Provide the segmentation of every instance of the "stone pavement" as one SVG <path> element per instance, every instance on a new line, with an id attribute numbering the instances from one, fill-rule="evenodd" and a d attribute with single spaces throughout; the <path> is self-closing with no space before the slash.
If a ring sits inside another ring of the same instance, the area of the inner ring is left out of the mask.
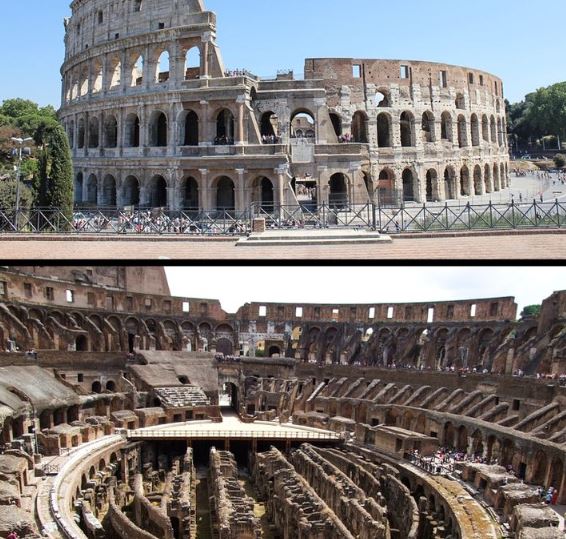
<path id="1" fill-rule="evenodd" d="M 533 260 L 566 259 L 566 230 L 560 231 L 512 231 L 504 233 L 494 232 L 481 235 L 474 233 L 422 235 L 393 236 L 393 243 L 373 245 L 324 245 L 236 247 L 236 238 L 188 240 L 184 238 L 124 238 L 80 237 L 44 236 L 40 237 L 2 236 L 0 254 L 1 260 L 169 260 L 336 260 L 495 260 Z"/>

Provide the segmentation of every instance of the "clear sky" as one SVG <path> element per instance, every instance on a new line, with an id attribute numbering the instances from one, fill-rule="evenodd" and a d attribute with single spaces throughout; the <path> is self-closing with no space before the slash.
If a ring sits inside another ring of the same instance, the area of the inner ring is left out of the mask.
<path id="1" fill-rule="evenodd" d="M 292 68 L 302 72 L 305 57 L 344 57 L 389 58 L 436 61 L 483 69 L 504 79 L 506 95 L 511 101 L 517 101 L 536 88 L 566 80 L 563 57 L 563 28 L 566 17 L 566 1 L 548 0 L 541 4 L 533 0 L 406 0 L 402 1 L 366 0 L 205 0 L 206 7 L 218 14 L 218 38 L 227 68 L 246 68 L 260 76 L 274 75 L 278 69 Z M 12 97 L 25 97 L 46 105 L 60 106 L 60 65 L 63 59 L 63 17 L 68 16 L 70 0 L 0 0 L 2 27 L 0 38 L 3 66 L 0 82 L 0 101 Z"/>
<path id="2" fill-rule="evenodd" d="M 212 299 L 219 299 L 226 312 L 234 312 L 247 302 L 327 303 L 359 304 L 448 301 L 514 296 L 519 306 L 518 315 L 525 305 L 539 304 L 555 291 L 566 290 L 566 270 L 562 267 L 337 267 L 312 267 L 166 267 L 171 293 L 176 296 Z"/>

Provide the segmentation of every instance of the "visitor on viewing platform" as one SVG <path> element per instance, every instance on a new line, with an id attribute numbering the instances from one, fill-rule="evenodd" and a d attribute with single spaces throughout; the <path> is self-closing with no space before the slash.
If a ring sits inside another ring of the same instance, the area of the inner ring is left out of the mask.
<path id="1" fill-rule="evenodd" d="M 263 134 L 262 139 L 263 144 L 279 144 L 281 141 L 281 137 L 274 135 L 264 135 Z"/>
<path id="2" fill-rule="evenodd" d="M 214 143 L 216 145 L 232 145 L 234 144 L 234 140 L 233 138 L 223 135 L 215 138 Z"/>
<path id="3" fill-rule="evenodd" d="M 339 143 L 349 143 L 353 142 L 353 138 L 351 134 L 347 133 L 343 135 L 340 135 L 339 138 Z"/>

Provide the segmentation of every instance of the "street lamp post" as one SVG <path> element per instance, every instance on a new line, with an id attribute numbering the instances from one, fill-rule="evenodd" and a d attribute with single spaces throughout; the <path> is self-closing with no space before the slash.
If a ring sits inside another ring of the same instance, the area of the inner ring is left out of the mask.
<path id="1" fill-rule="evenodd" d="M 16 198 L 15 213 L 15 217 L 16 231 L 18 228 L 18 219 L 20 200 L 20 180 L 22 157 L 22 152 L 24 143 L 34 140 L 30 137 L 24 138 L 20 138 L 12 137 L 11 140 L 19 145 L 18 152 L 18 162 L 16 176 Z"/>

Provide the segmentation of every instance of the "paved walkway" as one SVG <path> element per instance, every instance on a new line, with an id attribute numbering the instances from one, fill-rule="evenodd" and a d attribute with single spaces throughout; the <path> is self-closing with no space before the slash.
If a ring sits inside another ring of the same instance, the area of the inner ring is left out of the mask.
<path id="1" fill-rule="evenodd" d="M 553 232 L 541 231 L 536 233 L 528 232 L 489 233 L 484 235 L 465 233 L 458 235 L 413 236 L 393 237 L 393 244 L 345 245 L 325 245 L 236 247 L 236 240 L 231 238 L 226 240 L 194 240 L 151 238 L 146 240 L 134 239 L 100 239 L 74 238 L 66 239 L 54 237 L 31 238 L 24 240 L 20 237 L 13 239 L 2 237 L 0 256 L 1 260 L 169 260 L 361 260 L 491 260 L 495 259 L 518 260 L 566 259 L 566 230 Z"/>

